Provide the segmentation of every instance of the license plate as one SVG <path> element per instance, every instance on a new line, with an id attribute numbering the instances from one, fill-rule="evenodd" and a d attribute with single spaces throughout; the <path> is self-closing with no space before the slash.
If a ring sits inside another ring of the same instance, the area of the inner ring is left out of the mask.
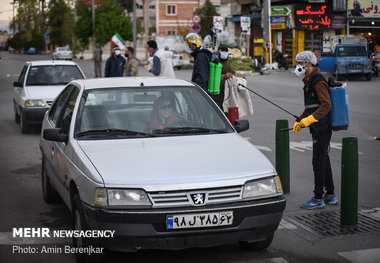
<path id="1" fill-rule="evenodd" d="M 359 72 L 363 72 L 362 71 L 361 69 L 354 69 L 349 71 L 352 73 Z"/>
<path id="2" fill-rule="evenodd" d="M 233 221 L 233 211 L 222 211 L 224 212 L 207 213 L 197 214 L 193 214 L 171 215 L 167 216 L 167 229 L 177 229 L 192 228 L 215 227 L 221 226 L 232 225 Z"/>

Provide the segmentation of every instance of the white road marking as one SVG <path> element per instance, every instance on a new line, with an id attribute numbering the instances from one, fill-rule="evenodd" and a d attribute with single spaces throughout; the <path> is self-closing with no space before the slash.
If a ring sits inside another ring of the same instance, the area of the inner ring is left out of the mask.
<path id="1" fill-rule="evenodd" d="M 380 262 L 380 248 L 373 248 L 375 249 L 356 250 L 354 251 L 340 252 L 337 254 L 343 257 L 353 263 L 376 263 Z"/>
<path id="2" fill-rule="evenodd" d="M 0 232 L 0 245 L 23 245 L 44 244 L 52 244 L 65 243 L 67 244 L 71 242 L 70 238 L 29 238 L 22 237 L 24 238 L 18 237 L 14 238 L 12 232 Z"/>
<path id="3" fill-rule="evenodd" d="M 288 229 L 292 230 L 297 229 L 297 226 L 291 223 L 284 219 L 282 219 L 278 228 L 279 229 Z"/>
<path id="4" fill-rule="evenodd" d="M 278 257 L 276 258 L 272 258 L 271 257 L 270 262 L 277 263 L 289 263 L 287 260 L 282 257 Z"/>
<path id="5" fill-rule="evenodd" d="M 257 145 L 255 145 L 256 148 L 263 151 L 267 151 L 271 152 L 272 151 L 269 147 Z"/>
<path id="6" fill-rule="evenodd" d="M 375 208 L 371 209 L 361 210 L 361 212 L 369 214 L 372 216 L 380 219 L 380 206 L 379 208 Z"/>
<path id="7" fill-rule="evenodd" d="M 308 141 L 294 142 L 290 141 L 289 143 L 290 145 L 290 149 L 301 152 L 305 152 L 305 150 L 308 150 L 312 151 L 313 144 L 312 141 Z M 330 147 L 331 149 L 342 150 L 342 143 L 338 143 L 330 142 Z M 358 152 L 359 155 L 363 154 L 362 152 Z"/>

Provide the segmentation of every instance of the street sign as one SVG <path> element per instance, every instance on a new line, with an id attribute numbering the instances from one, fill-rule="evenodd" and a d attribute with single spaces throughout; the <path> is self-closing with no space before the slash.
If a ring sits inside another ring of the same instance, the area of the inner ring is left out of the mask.
<path id="1" fill-rule="evenodd" d="M 192 20 L 193 20 L 194 23 L 199 24 L 201 20 L 201 17 L 198 15 L 194 15 Z"/>
<path id="2" fill-rule="evenodd" d="M 290 14 L 291 10 L 288 6 L 272 6 L 271 9 L 271 15 L 274 16 L 288 16 Z"/>
<path id="3" fill-rule="evenodd" d="M 193 32 L 198 33 L 200 32 L 201 28 L 199 24 L 195 23 L 196 24 L 193 24 L 192 28 Z"/>

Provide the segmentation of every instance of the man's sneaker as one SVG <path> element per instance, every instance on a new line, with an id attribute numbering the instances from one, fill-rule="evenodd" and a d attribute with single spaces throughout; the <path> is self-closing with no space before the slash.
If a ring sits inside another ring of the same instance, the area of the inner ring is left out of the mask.
<path id="1" fill-rule="evenodd" d="M 306 209 L 320 209 L 325 207 L 325 203 L 324 203 L 323 199 L 317 199 L 313 197 L 310 201 L 306 202 L 301 205 L 301 208 Z"/>
<path id="2" fill-rule="evenodd" d="M 326 195 L 324 196 L 324 200 L 325 204 L 335 205 L 338 204 L 338 200 L 335 194 L 333 195 Z"/>

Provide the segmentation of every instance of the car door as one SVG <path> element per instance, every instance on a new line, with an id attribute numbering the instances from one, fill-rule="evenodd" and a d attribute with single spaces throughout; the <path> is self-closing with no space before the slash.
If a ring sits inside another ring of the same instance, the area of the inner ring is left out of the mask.
<path id="1" fill-rule="evenodd" d="M 62 142 L 46 141 L 47 145 L 43 151 L 47 153 L 47 159 L 46 166 L 47 170 L 50 175 L 51 182 L 54 184 L 55 188 L 62 196 L 66 196 L 67 194 L 68 185 L 66 185 L 66 181 L 68 172 L 66 166 L 66 155 L 64 152 L 68 145 L 67 143 Z M 68 134 L 71 121 L 71 117 L 73 112 L 76 99 L 79 93 L 79 88 L 73 85 L 68 85 L 62 92 L 55 101 L 49 113 L 49 126 L 52 128 L 61 128 L 63 134 Z"/>
<path id="2" fill-rule="evenodd" d="M 20 114 L 21 98 L 25 96 L 25 92 L 24 88 L 25 80 L 26 72 L 27 74 L 28 65 L 25 65 L 22 70 L 17 82 L 22 85 L 21 86 L 14 86 L 14 99 L 15 107 L 18 113 L 19 114 Z"/>

